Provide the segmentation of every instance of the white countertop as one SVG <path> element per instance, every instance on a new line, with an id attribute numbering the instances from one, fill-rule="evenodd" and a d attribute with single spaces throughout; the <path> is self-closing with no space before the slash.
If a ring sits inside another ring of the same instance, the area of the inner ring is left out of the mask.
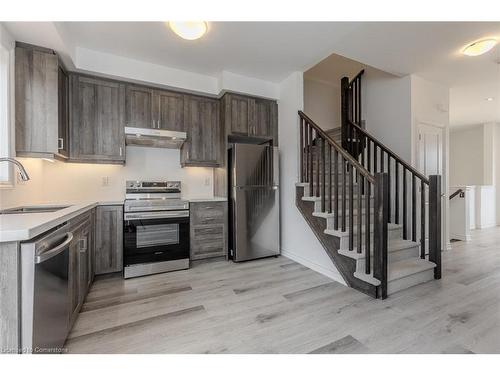
<path id="1" fill-rule="evenodd" d="M 34 206 L 38 207 L 49 206 L 70 206 L 53 212 L 43 213 L 30 213 L 8 214 L 0 215 L 0 242 L 25 241 L 33 238 L 51 229 L 56 226 L 81 214 L 88 210 L 97 206 L 108 205 L 121 205 L 125 202 L 122 199 L 115 201 L 98 201 L 71 203 L 57 203 L 30 205 L 28 204 L 24 206 Z M 196 198 L 182 197 L 190 202 L 212 202 L 227 201 L 226 197 Z"/>
<path id="2" fill-rule="evenodd" d="M 51 204 L 25 205 L 38 207 L 49 206 L 64 206 L 68 205 L 69 207 L 52 212 L 44 213 L 30 213 L 8 214 L 0 215 L 0 242 L 24 241 L 35 237 L 66 221 L 71 219 L 99 205 L 118 205 L 123 204 L 123 201 L 107 201 L 103 202 L 89 202 L 73 204 Z"/>

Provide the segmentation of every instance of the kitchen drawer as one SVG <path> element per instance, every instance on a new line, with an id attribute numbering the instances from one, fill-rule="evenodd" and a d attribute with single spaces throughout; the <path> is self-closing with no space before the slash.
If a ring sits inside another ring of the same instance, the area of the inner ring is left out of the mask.
<path id="1" fill-rule="evenodd" d="M 221 224 L 217 225 L 199 225 L 191 228 L 191 241 L 190 248 L 191 246 L 190 258 L 193 260 L 226 255 L 225 225 Z"/>
<path id="2" fill-rule="evenodd" d="M 198 202 L 190 204 L 191 212 L 191 225 L 216 224 L 223 224 L 225 221 L 225 212 L 226 202 Z"/>

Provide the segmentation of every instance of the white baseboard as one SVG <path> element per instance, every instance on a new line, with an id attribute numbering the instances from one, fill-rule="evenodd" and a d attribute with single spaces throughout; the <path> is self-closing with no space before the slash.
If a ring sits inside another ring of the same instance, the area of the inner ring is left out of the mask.
<path id="1" fill-rule="evenodd" d="M 286 257 L 325 276 L 331 279 L 344 285 L 347 285 L 340 274 L 329 269 L 321 265 L 311 261 L 298 255 L 283 249 L 281 251 L 281 255 Z"/>
<path id="2" fill-rule="evenodd" d="M 468 242 L 469 241 L 471 240 L 471 235 L 454 234 L 450 234 L 450 238 Z"/>

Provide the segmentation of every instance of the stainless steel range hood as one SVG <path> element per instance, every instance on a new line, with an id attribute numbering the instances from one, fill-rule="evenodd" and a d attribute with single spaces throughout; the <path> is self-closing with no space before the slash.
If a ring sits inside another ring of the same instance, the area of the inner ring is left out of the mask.
<path id="1" fill-rule="evenodd" d="M 125 137 L 127 145 L 162 148 L 166 148 L 179 149 L 187 138 L 187 133 L 174 131 L 147 128 L 125 127 Z"/>

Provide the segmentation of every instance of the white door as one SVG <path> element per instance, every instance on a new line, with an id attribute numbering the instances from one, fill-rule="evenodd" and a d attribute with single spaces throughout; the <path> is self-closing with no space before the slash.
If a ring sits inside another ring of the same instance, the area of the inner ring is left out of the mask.
<path id="1" fill-rule="evenodd" d="M 427 176 L 438 174 L 438 175 L 442 175 L 443 156 L 443 130 L 441 127 L 425 124 L 419 124 L 418 129 L 418 141 L 417 154 L 418 168 L 420 172 Z"/>
<path id="2" fill-rule="evenodd" d="M 444 132 L 442 127 L 435 125 L 420 123 L 418 127 L 417 166 L 417 169 L 423 174 L 428 177 L 431 175 L 443 175 L 443 138 Z M 428 244 L 428 237 L 429 233 L 428 218 L 429 207 L 428 196 L 428 192 L 427 190 L 425 195 L 426 203 L 425 201 L 426 216 L 425 235 L 426 243 L 425 245 L 427 254 L 429 249 Z M 442 215 L 442 227 L 443 229 L 444 217 L 444 199 L 442 199 L 442 204 L 441 209 Z M 444 181 L 441 181 L 442 189 Z M 420 212 L 417 213 L 418 217 L 420 217 Z M 441 237 L 444 241 L 444 236 Z M 418 206 L 420 209 L 420 204 Z"/>

